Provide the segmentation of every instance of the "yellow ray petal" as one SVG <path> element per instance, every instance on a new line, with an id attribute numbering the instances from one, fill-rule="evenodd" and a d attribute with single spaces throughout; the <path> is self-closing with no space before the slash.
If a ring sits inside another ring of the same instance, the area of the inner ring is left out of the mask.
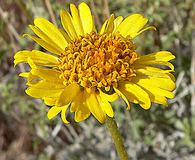
<path id="1" fill-rule="evenodd" d="M 151 61 L 162 61 L 167 62 L 173 59 L 175 59 L 175 57 L 171 52 L 165 51 L 159 51 L 161 52 L 157 52 L 146 55 L 141 56 L 136 62 L 140 62 Z"/>
<path id="2" fill-rule="evenodd" d="M 70 122 L 68 120 L 67 122 L 66 116 L 66 112 L 69 106 L 69 104 L 66 105 L 62 107 L 61 118 L 64 123 L 67 124 Z"/>
<path id="3" fill-rule="evenodd" d="M 99 32 L 101 34 L 105 33 L 105 30 L 108 22 L 108 18 L 103 24 Z"/>
<path id="4" fill-rule="evenodd" d="M 154 103 L 162 104 L 166 106 L 168 105 L 167 102 L 167 100 L 164 95 L 159 94 L 161 93 L 156 93 L 156 90 L 150 88 L 144 87 L 140 85 L 140 87 L 141 87 L 146 91 L 149 96 L 151 100 L 151 102 L 156 102 Z"/>
<path id="5" fill-rule="evenodd" d="M 116 93 L 111 94 L 107 94 L 103 92 L 99 89 L 98 88 L 99 92 L 99 93 L 102 99 L 106 101 L 113 102 L 117 100 L 118 98 L 118 94 Z"/>
<path id="6" fill-rule="evenodd" d="M 28 57 L 27 62 L 29 64 L 30 68 L 34 69 L 38 68 L 36 64 L 34 62 L 30 57 Z"/>
<path id="7" fill-rule="evenodd" d="M 131 81 L 135 83 L 144 83 L 144 84 L 156 87 L 158 87 L 165 90 L 172 91 L 174 90 L 176 86 L 173 80 L 168 78 L 151 77 L 149 77 L 151 76 L 135 76 L 137 77 L 133 77 Z"/>
<path id="8" fill-rule="evenodd" d="M 29 25 L 29 28 L 40 38 L 46 42 L 52 45 L 52 44 L 56 42 L 53 41 L 44 33 L 37 27 L 32 25 Z"/>
<path id="9" fill-rule="evenodd" d="M 115 92 L 119 95 L 120 95 L 127 105 L 127 108 L 125 109 L 129 110 L 131 107 L 130 103 L 129 102 L 125 96 L 121 91 L 116 88 L 114 88 Z"/>
<path id="10" fill-rule="evenodd" d="M 61 22 L 64 29 L 68 34 L 71 39 L 74 40 L 78 37 L 77 36 L 74 25 L 73 26 L 72 18 L 69 13 L 65 10 L 61 10 L 60 14 L 61 18 Z"/>
<path id="11" fill-rule="evenodd" d="M 114 15 L 112 14 L 109 19 L 106 20 L 103 24 L 101 28 L 99 33 L 101 34 L 106 33 L 112 33 L 114 30 L 114 22 L 115 18 L 114 20 Z"/>
<path id="12" fill-rule="evenodd" d="M 106 98 L 99 96 L 101 95 L 98 95 L 96 96 L 100 106 L 102 109 L 103 112 L 104 110 L 105 114 L 106 114 L 110 117 L 113 117 L 114 116 L 114 112 L 110 103 L 106 100 L 104 99 Z"/>
<path id="13" fill-rule="evenodd" d="M 151 92 L 156 94 L 162 96 L 169 98 L 174 98 L 174 94 L 171 92 L 167 90 L 162 89 L 157 87 L 154 87 L 153 85 L 142 82 L 138 82 L 136 83 L 145 89 L 149 90 L 147 91 L 151 91 Z"/>
<path id="14" fill-rule="evenodd" d="M 79 14 L 81 19 L 82 27 L 83 25 L 84 34 L 89 33 L 93 31 L 94 25 L 93 19 L 90 9 L 86 3 L 82 2 L 83 3 L 79 4 L 78 8 L 79 10 Z"/>
<path id="15" fill-rule="evenodd" d="M 135 61 L 133 65 L 161 65 L 168 66 L 172 71 L 174 70 L 174 66 L 169 62 L 167 61 L 169 61 L 175 58 L 175 57 L 172 53 L 165 51 L 162 51 L 158 52 L 142 56 L 138 59 Z"/>
<path id="16" fill-rule="evenodd" d="M 62 34 L 68 43 L 71 43 L 72 41 L 71 37 L 68 35 L 69 34 L 65 32 L 64 29 L 59 29 Z"/>
<path id="17" fill-rule="evenodd" d="M 59 99 L 58 100 L 56 104 L 56 106 L 62 106 L 66 105 L 72 101 L 79 93 L 81 91 L 79 85 L 75 83 L 73 83 L 71 84 L 67 86 L 66 86 L 61 94 Z"/>
<path id="18" fill-rule="evenodd" d="M 30 72 L 23 72 L 19 74 L 19 76 L 27 78 L 28 77 Z"/>
<path id="19" fill-rule="evenodd" d="M 31 83 L 35 83 L 34 84 L 39 82 L 40 80 L 38 76 L 36 75 L 34 75 L 30 72 L 24 72 L 19 75 L 19 76 L 27 78 L 27 83 L 31 82 Z M 31 81 L 35 79 L 36 79 L 38 80 L 33 82 Z"/>
<path id="20" fill-rule="evenodd" d="M 31 72 L 32 74 L 37 76 L 40 77 L 40 78 L 53 83 L 63 84 L 63 79 L 60 79 L 59 77 L 61 73 L 62 72 L 52 69 L 36 68 L 34 69 L 32 69 Z"/>
<path id="21" fill-rule="evenodd" d="M 48 112 L 47 115 L 48 119 L 52 119 L 58 115 L 62 110 L 63 107 L 59 107 L 53 106 L 55 107 L 51 107 Z"/>
<path id="22" fill-rule="evenodd" d="M 75 112 L 75 117 L 74 118 L 76 122 L 80 122 L 88 118 L 90 115 L 91 114 L 89 110 L 87 109 L 89 108 L 83 107 L 85 108 L 80 108 L 79 110 Z"/>
<path id="23" fill-rule="evenodd" d="M 108 20 L 105 30 L 106 33 L 112 33 L 114 29 L 114 15 L 112 14 Z"/>
<path id="24" fill-rule="evenodd" d="M 173 98 L 174 96 L 174 94 L 170 91 L 173 91 L 175 88 L 175 83 L 170 79 L 164 78 L 146 77 L 141 76 L 137 76 L 133 78 L 132 77 L 132 82 L 137 84 L 143 88 L 148 94 L 152 102 L 155 102 L 160 104 L 167 105 L 167 101 L 165 97 Z"/>
<path id="25" fill-rule="evenodd" d="M 174 67 L 170 62 L 158 61 L 140 61 L 142 62 L 138 62 L 133 65 L 139 64 L 144 65 L 150 65 L 151 66 L 156 65 L 160 65 L 169 67 L 171 70 L 172 71 L 174 71 Z"/>
<path id="26" fill-rule="evenodd" d="M 76 96 L 74 100 L 71 104 L 70 112 L 71 110 L 71 112 L 75 112 L 75 116 L 74 118 L 76 122 L 80 122 L 88 118 L 90 115 L 91 114 L 89 109 L 86 104 L 86 98 L 83 93 L 82 91 L 81 93 L 80 93 Z"/>
<path id="27" fill-rule="evenodd" d="M 72 21 L 76 31 L 77 35 L 84 35 L 83 27 L 81 21 L 78 10 L 77 9 L 75 5 L 74 4 L 70 4 L 70 8 L 72 16 Z"/>
<path id="28" fill-rule="evenodd" d="M 43 40 L 51 45 L 56 44 L 54 45 L 62 49 L 63 50 L 64 50 L 68 43 L 65 41 L 67 43 L 59 43 L 58 45 L 58 42 L 54 41 L 46 34 L 37 27 L 35 26 L 29 25 L 29 26 L 34 33 Z"/>
<path id="29" fill-rule="evenodd" d="M 57 66 L 59 63 L 58 58 L 52 55 L 47 54 L 43 52 L 36 50 L 31 51 L 23 50 L 24 51 L 20 51 L 15 54 L 14 59 L 14 64 L 17 65 L 19 63 L 24 62 L 26 63 L 28 58 L 30 57 L 36 65 L 45 66 Z"/>
<path id="30" fill-rule="evenodd" d="M 55 105 L 58 98 L 59 97 L 51 97 L 53 98 L 48 97 L 44 97 L 43 99 L 45 104 L 49 106 L 54 106 Z"/>
<path id="31" fill-rule="evenodd" d="M 174 75 L 170 73 L 167 73 L 167 74 L 172 81 L 175 82 L 176 80 Z"/>
<path id="32" fill-rule="evenodd" d="M 63 89 L 66 87 L 62 84 L 64 83 L 52 83 L 45 80 L 41 80 L 36 83 L 34 83 L 28 82 L 27 85 L 34 88 L 39 89 L 43 89 L 50 90 L 48 89 L 54 90 L 59 89 Z"/>
<path id="33" fill-rule="evenodd" d="M 124 37 L 129 36 L 132 38 L 134 38 L 141 29 L 145 26 L 148 21 L 148 19 L 144 17 L 142 16 L 144 15 L 138 14 L 133 14 L 124 19 L 123 23 L 122 21 L 121 23 L 116 30 L 117 31 L 119 31 Z"/>
<path id="34" fill-rule="evenodd" d="M 140 30 L 141 31 L 137 32 L 138 33 L 133 36 L 135 37 L 144 32 L 148 30 L 152 30 L 156 31 L 157 29 L 153 26 L 149 26 L 145 28 Z"/>
<path id="35" fill-rule="evenodd" d="M 123 17 L 122 16 L 118 16 L 114 21 L 114 27 L 113 34 L 116 30 L 116 28 L 120 25 L 123 20 Z"/>
<path id="36" fill-rule="evenodd" d="M 129 82 L 124 82 L 119 85 L 119 89 L 128 99 L 134 103 L 137 103 L 138 102 L 141 107 L 145 109 L 149 109 L 151 105 L 151 102 L 149 97 L 147 93 L 141 88 L 137 85 L 133 83 Z"/>
<path id="37" fill-rule="evenodd" d="M 152 90 L 147 90 L 145 87 L 144 89 L 147 93 L 149 96 L 151 100 L 151 102 L 157 103 L 160 104 L 167 106 L 168 106 L 167 99 L 163 96 L 157 94 Z"/>
<path id="38" fill-rule="evenodd" d="M 65 39 L 61 33 L 56 26 L 55 26 L 50 22 L 47 20 L 43 18 L 36 18 L 34 21 L 35 26 L 37 27 L 46 35 L 56 44 L 59 46 L 60 46 L 60 47 L 63 51 L 67 45 L 67 43 Z"/>
<path id="39" fill-rule="evenodd" d="M 70 107 L 70 112 L 76 112 L 80 106 L 80 105 L 84 105 L 86 100 L 86 98 L 83 91 L 79 91 L 81 92 L 77 94 L 77 95 L 73 100 Z"/>
<path id="40" fill-rule="evenodd" d="M 46 42 L 40 38 L 33 36 L 32 36 L 28 34 L 25 34 L 23 35 L 24 37 L 27 36 L 38 44 L 44 48 L 48 51 L 55 54 L 60 55 L 62 55 L 60 54 L 64 52 L 64 51 L 56 46 L 50 44 Z"/>
<path id="41" fill-rule="evenodd" d="M 172 70 L 167 70 L 154 67 L 142 64 L 132 64 L 132 68 L 136 70 L 134 71 L 138 70 L 136 71 L 142 70 L 146 70 L 152 72 L 156 72 L 166 74 L 172 72 Z"/>
<path id="42" fill-rule="evenodd" d="M 136 75 L 142 75 L 154 77 L 164 78 L 168 78 L 171 79 L 169 75 L 169 72 L 173 70 L 163 70 L 158 68 L 146 66 L 143 66 L 135 70 Z"/>
<path id="43" fill-rule="evenodd" d="M 86 103 L 90 111 L 93 115 L 100 123 L 104 123 L 106 119 L 106 115 L 103 111 L 98 101 L 95 93 L 90 93 L 90 94 L 85 91 L 86 101 Z"/>
<path id="44" fill-rule="evenodd" d="M 64 89 L 52 89 L 54 90 L 48 89 L 41 89 L 32 87 L 28 87 L 30 88 L 26 89 L 26 93 L 32 97 L 37 98 L 52 97 L 58 97 L 59 95 L 63 90 Z"/>

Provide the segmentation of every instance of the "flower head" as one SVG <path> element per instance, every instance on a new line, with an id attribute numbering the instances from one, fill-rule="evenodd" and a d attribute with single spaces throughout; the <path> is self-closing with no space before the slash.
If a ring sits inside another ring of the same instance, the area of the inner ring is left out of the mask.
<path id="1" fill-rule="evenodd" d="M 62 25 L 64 30 L 58 28 L 44 18 L 36 18 L 33 25 L 29 26 L 37 36 L 24 34 L 33 40 L 49 52 L 45 52 L 34 50 L 30 51 L 26 50 L 20 51 L 15 54 L 14 61 L 15 65 L 22 62 L 28 63 L 31 69 L 29 72 L 20 73 L 20 75 L 27 78 L 27 83 L 28 87 L 26 93 L 35 98 L 40 98 L 44 100 L 45 104 L 52 106 L 48 112 L 48 119 L 54 118 L 57 114 L 61 113 L 61 117 L 64 123 L 68 123 L 66 116 L 67 109 L 70 108 L 70 111 L 75 113 L 74 117 L 75 121 L 79 122 L 84 120 L 92 114 L 99 122 L 104 123 L 106 116 L 113 117 L 114 113 L 111 103 L 121 97 L 123 98 L 127 105 L 128 110 L 130 107 L 129 101 L 138 104 L 143 108 L 148 110 L 151 106 L 151 102 L 167 105 L 167 98 L 173 98 L 174 94 L 171 92 L 175 89 L 174 76 L 170 73 L 175 69 L 169 61 L 176 57 L 169 52 L 162 51 L 142 56 L 136 51 L 137 46 L 132 39 L 147 29 L 156 29 L 151 26 L 144 28 L 148 20 L 140 14 L 133 14 L 124 19 L 121 15 L 115 19 L 113 14 L 104 23 L 100 31 L 96 31 L 91 12 L 87 4 L 81 3 L 77 8 L 71 3 L 70 8 L 71 14 L 64 10 L 60 13 Z M 162 67 L 167 67 L 170 69 L 162 69 Z"/>

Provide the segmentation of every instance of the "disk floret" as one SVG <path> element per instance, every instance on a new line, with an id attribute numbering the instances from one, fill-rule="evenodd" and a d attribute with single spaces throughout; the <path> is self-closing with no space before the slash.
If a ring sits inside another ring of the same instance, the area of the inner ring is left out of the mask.
<path id="1" fill-rule="evenodd" d="M 130 80 L 132 76 L 136 76 L 131 66 L 138 57 L 137 53 L 135 51 L 136 47 L 134 43 L 128 38 L 124 38 L 119 34 L 101 34 L 94 32 L 91 33 L 80 37 L 76 40 L 71 43 L 66 47 L 65 52 L 61 54 L 60 62 L 60 67 L 59 67 L 62 72 L 61 77 L 63 77 L 66 85 L 76 82 L 81 86 L 85 88 L 92 88 L 96 87 L 100 88 L 105 87 L 109 87 L 114 86 L 115 88 L 120 80 Z"/>

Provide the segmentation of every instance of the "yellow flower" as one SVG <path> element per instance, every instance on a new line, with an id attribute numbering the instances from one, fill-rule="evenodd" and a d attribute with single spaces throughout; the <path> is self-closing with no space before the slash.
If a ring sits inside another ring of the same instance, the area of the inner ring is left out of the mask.
<path id="1" fill-rule="evenodd" d="M 128 110 L 130 107 L 129 101 L 133 103 L 138 104 L 145 109 L 151 108 L 151 102 L 167 105 L 167 98 L 173 98 L 174 94 L 172 92 L 175 87 L 175 78 L 170 72 L 174 71 L 174 67 L 169 61 L 176 57 L 169 52 L 162 51 L 142 56 L 135 51 L 137 47 L 133 42 L 133 38 L 146 30 L 155 28 L 151 26 L 144 28 L 147 23 L 148 19 L 139 14 L 133 14 L 124 19 L 121 15 L 115 19 L 113 14 L 102 26 L 101 30 L 97 32 L 94 24 L 93 17 L 89 8 L 86 3 L 81 3 L 77 8 L 71 3 L 70 8 L 71 14 L 63 9 L 60 14 L 62 25 L 64 30 L 58 28 L 44 18 L 36 18 L 33 25 L 29 26 L 37 36 L 25 34 L 49 52 L 45 52 L 34 50 L 30 51 L 26 50 L 20 51 L 15 54 L 15 65 L 22 62 L 28 63 L 31 69 L 29 72 L 20 73 L 20 76 L 27 78 L 27 83 L 28 87 L 26 93 L 35 98 L 40 98 L 44 100 L 45 104 L 52 106 L 48 112 L 48 118 L 51 119 L 60 113 L 64 123 L 69 123 L 66 118 L 67 109 L 75 113 L 74 118 L 76 122 L 83 121 L 92 114 L 99 122 L 104 123 L 107 115 L 113 118 L 114 112 L 111 103 L 121 96 L 127 105 Z"/>

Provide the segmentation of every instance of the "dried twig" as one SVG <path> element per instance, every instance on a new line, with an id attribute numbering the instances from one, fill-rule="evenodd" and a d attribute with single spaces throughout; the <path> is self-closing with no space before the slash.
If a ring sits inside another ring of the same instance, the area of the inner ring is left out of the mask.
<path id="1" fill-rule="evenodd" d="M 91 2 L 91 8 L 93 12 L 96 24 L 97 24 L 98 30 L 101 28 L 101 23 L 98 15 L 97 14 L 95 7 L 95 5 L 94 0 L 89 1 Z"/>
<path id="2" fill-rule="evenodd" d="M 192 53 L 191 64 L 190 73 L 191 71 L 191 82 L 192 86 L 195 86 L 195 29 L 192 33 L 192 40 L 191 49 Z M 192 94 L 191 101 L 191 111 L 192 115 L 195 115 L 195 91 L 194 87 L 192 91 L 191 89 L 191 96 Z"/>
<path id="3" fill-rule="evenodd" d="M 3 10 L 0 6 L 0 16 L 3 21 L 7 26 L 10 32 L 13 34 L 17 41 L 21 40 L 20 39 L 20 36 L 19 35 L 11 23 L 8 22 L 8 20 L 7 13 L 3 11 Z"/>
<path id="4" fill-rule="evenodd" d="M 33 14 L 32 16 L 31 11 L 30 13 L 26 6 L 26 1 L 22 0 L 15 0 L 15 1 L 23 12 L 27 18 L 27 21 L 28 19 L 29 23 L 33 23 Z"/>
<path id="5" fill-rule="evenodd" d="M 52 24 L 53 22 L 56 26 L 57 24 L 56 20 L 55 15 L 51 6 L 51 4 L 49 0 L 45 0 L 45 4 L 51 18 Z"/>
<path id="6" fill-rule="evenodd" d="M 110 14 L 108 2 L 108 0 L 102 0 L 103 8 L 103 20 L 107 20 L 105 19 L 109 18 Z"/>

